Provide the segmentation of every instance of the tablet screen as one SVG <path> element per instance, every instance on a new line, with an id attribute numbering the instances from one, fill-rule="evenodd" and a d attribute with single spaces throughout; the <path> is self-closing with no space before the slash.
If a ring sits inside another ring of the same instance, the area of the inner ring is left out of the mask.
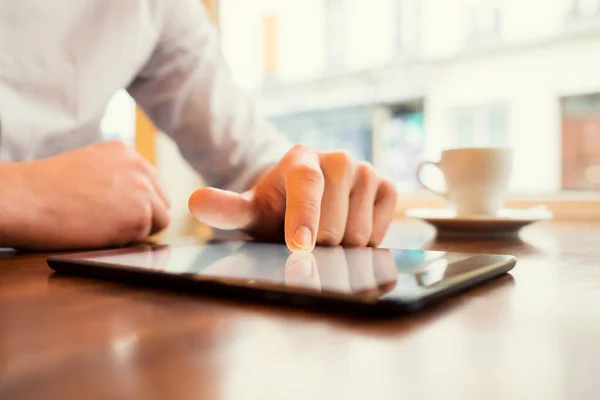
<path id="1" fill-rule="evenodd" d="M 316 248 L 312 253 L 290 253 L 285 245 L 247 242 L 228 242 L 203 245 L 175 246 L 148 246 L 105 252 L 81 260 L 129 268 L 138 268 L 171 274 L 183 275 L 192 279 L 209 279 L 231 282 L 237 285 L 259 285 L 263 284 L 337 293 L 382 297 L 392 297 L 409 300 L 484 271 L 505 265 L 513 259 L 509 256 L 464 254 L 433 251 L 385 249 L 377 248 Z"/>

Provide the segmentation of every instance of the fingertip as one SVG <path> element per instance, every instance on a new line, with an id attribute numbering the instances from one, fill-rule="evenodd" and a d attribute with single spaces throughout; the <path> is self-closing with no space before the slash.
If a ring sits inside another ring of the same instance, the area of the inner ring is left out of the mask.
<path id="1" fill-rule="evenodd" d="M 314 246 L 310 246 L 306 248 L 295 244 L 293 238 L 286 237 L 285 239 L 288 249 L 293 253 L 302 253 L 311 252 L 314 250 Z"/>
<path id="2" fill-rule="evenodd" d="M 202 207 L 206 203 L 207 197 L 207 192 L 211 188 L 199 188 L 193 192 L 190 196 L 188 200 L 188 206 L 189 210 L 193 213 L 197 209 Z"/>
<path id="3" fill-rule="evenodd" d="M 191 195 L 188 201 L 188 207 L 192 213 L 211 205 L 214 201 L 219 199 L 219 193 L 225 194 L 226 192 L 213 188 L 208 187 L 204 188 L 200 188 L 194 191 Z"/>
<path id="4" fill-rule="evenodd" d="M 292 230 L 290 230 L 290 234 L 286 238 L 286 242 L 289 249 L 293 252 L 311 252 L 314 248 L 315 244 L 314 235 L 312 231 L 308 227 L 304 226 L 300 226 Z"/>
<path id="5" fill-rule="evenodd" d="M 202 195 L 198 193 L 198 192 L 203 189 L 198 189 L 191 194 L 188 200 L 188 208 L 192 214 L 195 207 L 196 209 L 196 204 L 199 202 L 198 197 Z"/>

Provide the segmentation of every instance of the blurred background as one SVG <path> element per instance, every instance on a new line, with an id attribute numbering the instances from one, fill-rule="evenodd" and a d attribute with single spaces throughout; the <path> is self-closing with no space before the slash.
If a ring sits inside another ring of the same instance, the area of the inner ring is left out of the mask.
<path id="1" fill-rule="evenodd" d="M 509 146 L 515 150 L 513 194 L 534 201 L 557 201 L 571 206 L 592 201 L 597 209 L 597 192 L 600 188 L 600 0 L 204 0 L 221 34 L 224 54 L 239 85 L 255 98 L 262 113 L 291 139 L 323 149 L 346 149 L 359 159 L 371 161 L 379 171 L 393 179 L 409 204 L 437 204 L 421 192 L 415 178 L 415 168 L 423 158 L 436 159 L 444 148 L 475 146 Z M 201 181 L 181 160 L 173 144 L 161 134 L 151 135 L 152 130 L 127 94 L 120 91 L 109 105 L 103 127 L 107 137 L 120 138 L 140 148 L 155 162 L 174 202 L 184 207 L 173 217 L 178 230 L 188 223 L 187 196 Z"/>

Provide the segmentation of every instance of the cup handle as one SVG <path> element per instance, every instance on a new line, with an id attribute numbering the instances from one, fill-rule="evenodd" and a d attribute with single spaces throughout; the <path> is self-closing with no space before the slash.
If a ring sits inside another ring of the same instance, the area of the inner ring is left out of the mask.
<path id="1" fill-rule="evenodd" d="M 438 163 L 430 161 L 422 161 L 418 166 L 416 170 L 416 177 L 420 185 L 425 189 L 437 195 L 442 197 L 447 198 L 447 192 L 444 192 L 436 190 L 427 185 L 421 178 L 421 173 L 424 167 L 429 166 L 427 165 L 433 166 L 439 170 L 443 173 L 443 171 L 440 167 Z"/>

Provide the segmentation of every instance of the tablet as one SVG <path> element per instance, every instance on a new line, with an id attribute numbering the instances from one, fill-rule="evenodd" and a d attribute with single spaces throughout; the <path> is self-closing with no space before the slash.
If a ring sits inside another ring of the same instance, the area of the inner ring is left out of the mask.
<path id="1" fill-rule="evenodd" d="M 334 307 L 353 312 L 358 311 L 372 313 L 398 313 L 416 310 L 510 271 L 516 265 L 516 258 L 507 255 L 473 254 L 434 251 L 368 248 L 317 247 L 313 252 L 291 253 L 285 245 L 248 242 L 221 242 L 201 245 L 147 245 L 117 249 L 79 253 L 48 257 L 48 265 L 57 272 L 89 276 L 95 278 L 119 280 L 131 283 L 157 285 L 173 290 L 185 290 L 199 293 L 299 305 L 305 307 Z"/>

